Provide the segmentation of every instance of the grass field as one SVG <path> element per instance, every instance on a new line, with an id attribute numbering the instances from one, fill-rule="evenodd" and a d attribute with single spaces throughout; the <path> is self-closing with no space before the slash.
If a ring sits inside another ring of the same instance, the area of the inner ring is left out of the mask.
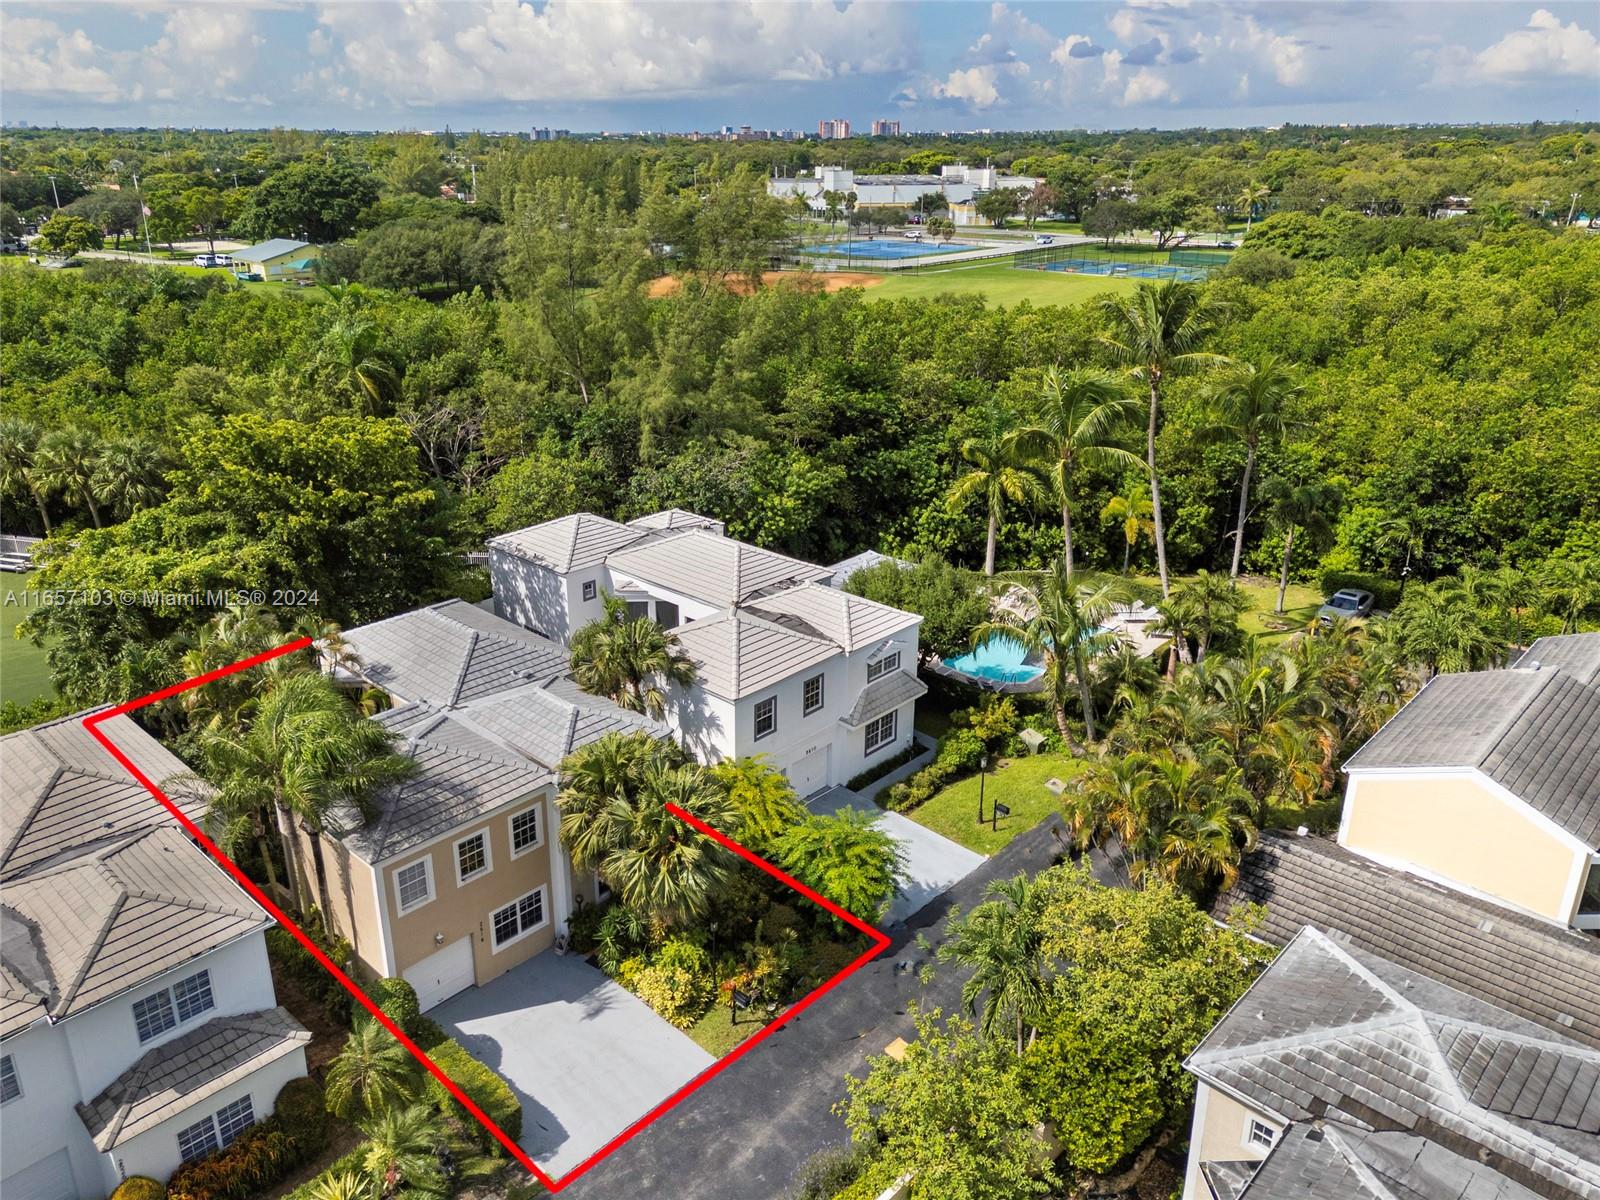
<path id="1" fill-rule="evenodd" d="M 1027 301 L 1036 305 L 1061 305 L 1076 304 L 1099 295 L 1128 291 L 1134 286 L 1133 281 L 1102 276 L 1071 275 L 1060 272 L 1016 269 L 1006 265 L 983 264 L 974 266 L 891 274 L 869 292 L 872 299 L 926 298 L 944 294 L 977 294 L 994 304 L 1009 305 Z"/>
<path id="2" fill-rule="evenodd" d="M 30 613 L 21 594 L 32 589 L 36 574 L 0 575 L 0 702 L 13 701 L 24 704 L 43 696 L 50 695 L 53 690 L 44 650 L 15 637 L 16 626 Z"/>
<path id="3" fill-rule="evenodd" d="M 985 822 L 977 823 L 980 778 L 976 774 L 950 785 L 906 816 L 980 854 L 991 855 L 1060 807 L 1060 799 L 1044 785 L 1051 777 L 1065 781 L 1082 769 L 1083 760 L 1064 754 L 1043 754 L 1016 759 L 1004 759 L 982 782 Z M 993 805 L 996 800 L 1010 808 L 1009 815 L 993 821 Z"/>

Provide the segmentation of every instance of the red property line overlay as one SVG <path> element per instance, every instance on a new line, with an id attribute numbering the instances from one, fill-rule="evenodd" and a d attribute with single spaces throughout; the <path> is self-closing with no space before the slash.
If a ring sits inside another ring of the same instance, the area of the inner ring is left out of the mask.
<path id="1" fill-rule="evenodd" d="M 99 724 L 219 679 L 311 647 L 312 638 L 303 638 L 88 716 L 81 723 L 109 754 L 160 802 L 183 827 L 281 927 L 285 929 L 378 1021 L 494 1136 L 507 1151 L 553 1193 L 559 1191 L 747 1053 L 889 947 L 888 936 L 673 803 L 666 806 L 673 815 L 770 876 L 785 884 L 868 938 L 872 946 L 800 1000 L 775 1021 L 712 1064 L 561 1177 L 552 1177 L 542 1169 L 376 1005 L 374 1001 L 300 929 L 298 925 L 269 897 L 98 728 Z"/>

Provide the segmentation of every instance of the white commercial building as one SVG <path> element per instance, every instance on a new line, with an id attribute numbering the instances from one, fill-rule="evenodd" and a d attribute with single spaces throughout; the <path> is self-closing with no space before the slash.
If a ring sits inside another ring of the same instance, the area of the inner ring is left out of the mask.
<path id="1" fill-rule="evenodd" d="M 942 195 L 959 225 L 981 223 L 967 207 L 988 191 L 1008 189 L 1030 192 L 1044 180 L 1034 177 L 1008 175 L 996 168 L 948 164 L 937 175 L 909 174 L 860 174 L 841 166 L 818 167 L 813 174 L 769 179 L 768 193 L 783 200 L 803 195 L 814 210 L 822 211 L 824 192 L 855 193 L 857 208 L 910 208 L 926 195 Z"/>

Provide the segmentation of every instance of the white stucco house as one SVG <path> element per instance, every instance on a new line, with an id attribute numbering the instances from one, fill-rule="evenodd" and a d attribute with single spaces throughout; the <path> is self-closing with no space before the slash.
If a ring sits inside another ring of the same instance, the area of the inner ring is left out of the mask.
<path id="1" fill-rule="evenodd" d="M 833 570 L 728 538 L 720 522 L 675 508 L 624 524 L 584 512 L 495 537 L 487 546 L 497 614 L 564 644 L 583 625 L 603 615 L 602 595 L 620 596 L 634 615 L 650 617 L 676 635 L 699 675 L 694 686 L 674 690 L 665 720 L 701 761 L 762 754 L 805 796 L 847 779 L 912 744 L 915 702 L 927 690 L 916 674 L 920 617 L 827 586 Z"/>
<path id="2" fill-rule="evenodd" d="M 130 1175 L 166 1180 L 182 1162 L 219 1148 L 272 1112 L 281 1086 L 307 1072 L 304 1048 L 311 1035 L 276 1003 L 264 936 L 272 921 L 82 726 L 81 714 L 0 738 L 2 832 L 0 836 L 0 1193 L 8 1200 L 89 1200 L 105 1196 Z M 187 768 L 125 716 L 108 720 L 100 727 L 158 785 Z"/>

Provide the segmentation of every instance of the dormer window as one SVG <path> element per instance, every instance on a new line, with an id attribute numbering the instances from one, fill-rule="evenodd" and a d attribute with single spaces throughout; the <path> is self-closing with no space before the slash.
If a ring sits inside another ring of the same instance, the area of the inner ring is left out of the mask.
<path id="1" fill-rule="evenodd" d="M 901 657 L 899 651 L 895 650 L 874 661 L 869 662 L 867 666 L 867 679 L 869 683 L 883 676 L 900 668 Z"/>

